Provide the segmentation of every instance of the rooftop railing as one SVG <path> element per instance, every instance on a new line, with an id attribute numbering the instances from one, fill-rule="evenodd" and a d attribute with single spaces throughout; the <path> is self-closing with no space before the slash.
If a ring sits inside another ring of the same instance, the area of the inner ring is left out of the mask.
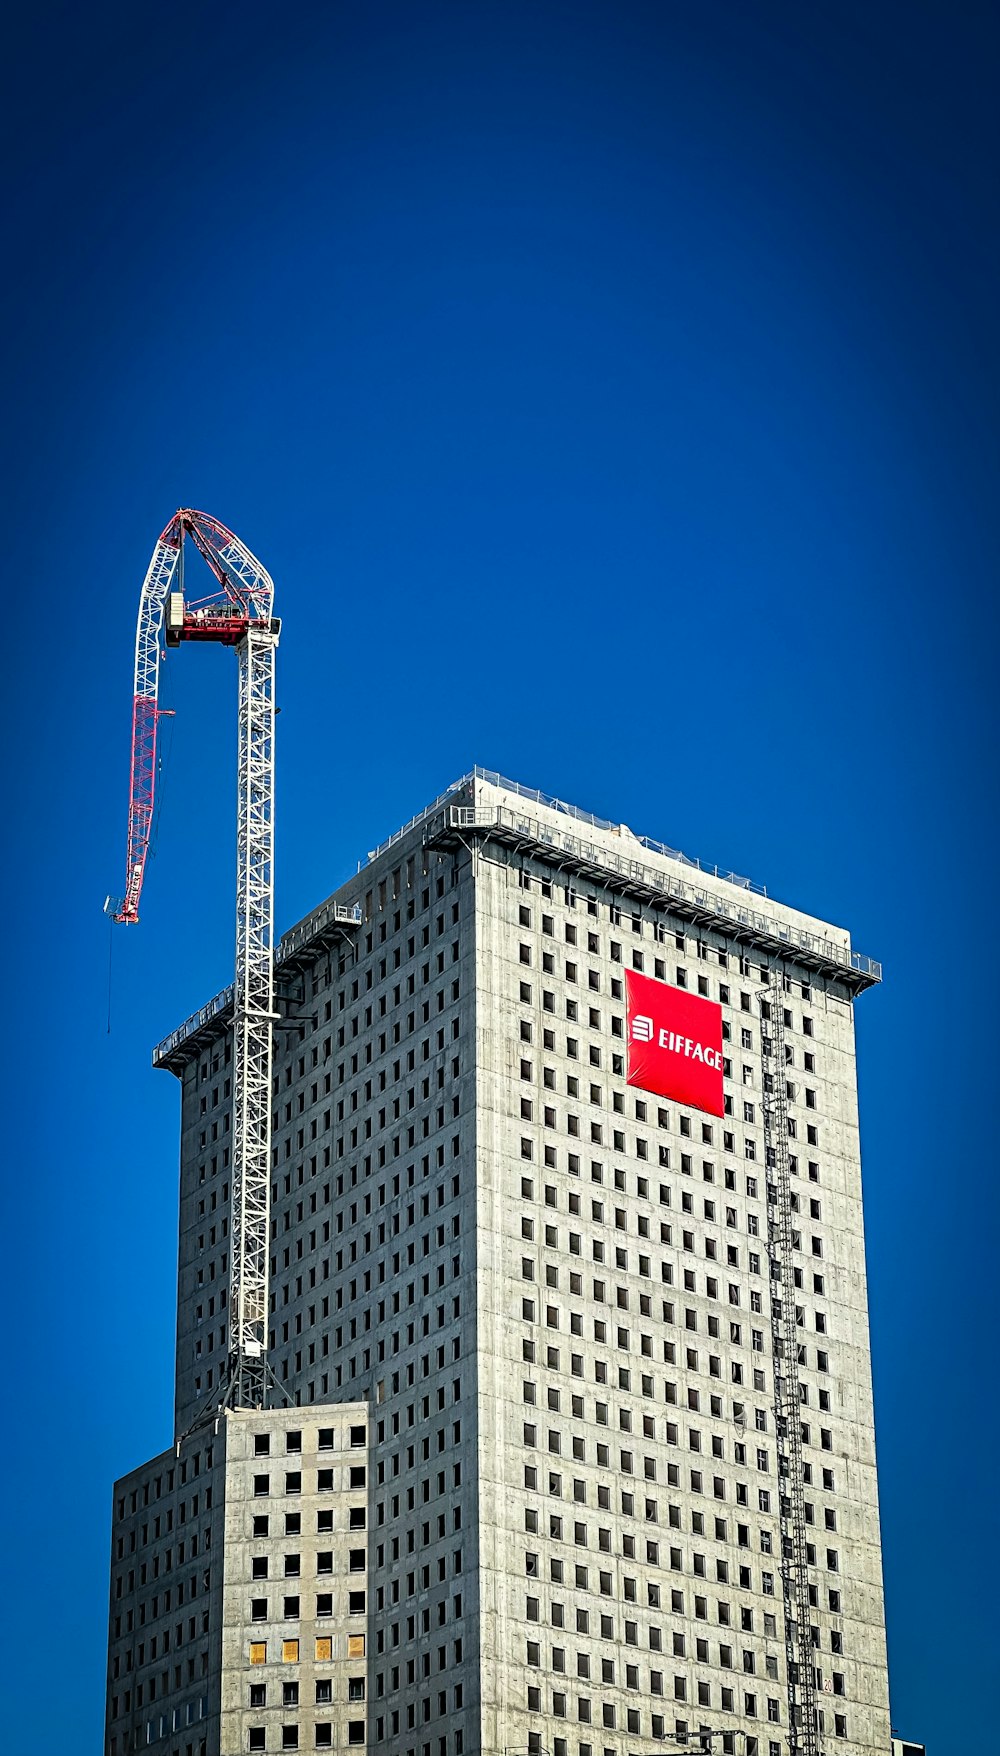
<path id="1" fill-rule="evenodd" d="M 368 854 L 368 864 L 381 857 L 413 830 L 435 815 L 453 796 L 478 780 L 530 802 L 542 805 L 589 826 L 621 836 L 651 851 L 693 869 L 705 872 L 743 889 L 766 897 L 766 889 L 748 878 L 714 865 L 708 865 L 651 837 L 637 835 L 626 826 L 599 817 L 539 789 L 530 789 L 493 771 L 477 766 L 453 783 L 432 802 Z"/>
<path id="2" fill-rule="evenodd" d="M 235 990 L 231 984 L 219 993 L 210 1001 L 187 1019 L 154 1048 L 152 1056 L 153 1066 L 159 1065 L 169 1058 L 180 1044 L 207 1026 L 222 1013 L 233 1007 Z"/>
<path id="3" fill-rule="evenodd" d="M 881 963 L 834 941 L 714 893 L 687 879 L 664 872 L 610 848 L 556 828 L 546 822 L 503 806 L 451 806 L 439 813 L 442 829 L 495 830 L 509 838 L 531 841 L 541 847 L 560 851 L 581 866 L 609 872 L 625 882 L 671 899 L 763 941 L 803 952 L 816 960 L 862 977 L 865 983 L 881 981 Z"/>
<path id="4" fill-rule="evenodd" d="M 541 844 L 560 848 L 571 856 L 698 908 L 770 941 L 800 950 L 860 976 L 865 983 L 881 981 L 881 963 L 827 939 L 706 891 L 683 878 L 665 874 L 602 843 L 590 842 L 538 819 L 522 816 L 509 806 L 454 806 L 453 797 L 480 780 L 527 802 L 539 804 L 579 823 L 621 838 L 624 847 L 634 845 L 680 865 L 766 899 L 766 889 L 747 878 L 704 863 L 650 837 L 635 835 L 629 828 L 583 810 L 538 789 L 531 789 L 478 765 L 457 780 L 393 834 L 367 854 L 368 864 L 378 859 L 416 829 L 449 812 L 452 826 L 471 828 L 509 827 Z M 275 950 L 276 967 L 332 925 L 359 925 L 362 918 L 361 904 L 346 905 L 332 900 L 323 904 L 285 934 Z M 229 986 L 160 1042 L 153 1053 L 154 1064 L 162 1064 L 184 1041 L 233 1005 L 233 989 Z"/>
<path id="5" fill-rule="evenodd" d="M 280 964 L 331 925 L 359 926 L 363 917 L 360 903 L 347 905 L 331 900 L 320 906 L 283 936 L 276 950 L 276 964 Z"/>
<path id="6" fill-rule="evenodd" d="M 277 969 L 307 943 L 317 937 L 331 925 L 358 926 L 363 918 L 360 904 L 346 905 L 332 900 L 324 904 L 283 936 L 275 951 L 275 965 Z M 180 1044 L 210 1024 L 221 1014 L 233 1007 L 235 994 L 234 985 L 229 985 L 160 1042 L 153 1051 L 152 1059 L 155 1066 L 169 1058 Z"/>

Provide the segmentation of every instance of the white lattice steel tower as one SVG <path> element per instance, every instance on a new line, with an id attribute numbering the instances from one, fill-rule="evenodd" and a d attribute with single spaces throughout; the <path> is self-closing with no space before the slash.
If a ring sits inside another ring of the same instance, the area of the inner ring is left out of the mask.
<path id="1" fill-rule="evenodd" d="M 236 648 L 238 663 L 238 788 L 236 929 L 233 1028 L 233 1127 L 228 1375 L 207 1413 L 221 1407 L 263 1408 L 269 1376 L 267 1362 L 268 1251 L 273 1001 L 273 842 L 275 653 L 281 624 L 273 616 L 273 582 L 266 571 L 234 533 L 205 513 L 181 508 L 157 541 L 141 592 L 136 641 L 130 800 L 125 893 L 104 905 L 115 922 L 136 923 L 152 825 L 157 768 L 158 692 L 161 632 L 169 646 L 188 641 L 213 642 Z M 184 596 L 183 547 L 189 535 L 215 575 L 216 587 L 200 600 Z"/>

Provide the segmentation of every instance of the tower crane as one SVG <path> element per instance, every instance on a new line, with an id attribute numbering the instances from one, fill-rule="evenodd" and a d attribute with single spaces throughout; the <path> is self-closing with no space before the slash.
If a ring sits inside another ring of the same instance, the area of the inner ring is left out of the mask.
<path id="1" fill-rule="evenodd" d="M 235 649 L 238 662 L 238 772 L 236 924 L 233 1035 L 233 1081 L 228 1368 L 215 1406 L 262 1409 L 271 1375 L 267 1361 L 272 1048 L 274 1016 L 273 927 L 274 673 L 280 623 L 273 615 L 273 583 L 268 573 L 235 534 L 213 517 L 193 509 L 179 509 L 158 539 L 141 590 L 136 639 L 125 895 L 107 899 L 105 909 L 115 923 L 136 924 L 152 828 L 157 769 L 158 693 L 161 632 L 168 648 L 188 641 L 215 642 Z M 184 546 L 188 537 L 209 566 L 215 582 L 205 596 L 191 599 L 184 590 Z"/>

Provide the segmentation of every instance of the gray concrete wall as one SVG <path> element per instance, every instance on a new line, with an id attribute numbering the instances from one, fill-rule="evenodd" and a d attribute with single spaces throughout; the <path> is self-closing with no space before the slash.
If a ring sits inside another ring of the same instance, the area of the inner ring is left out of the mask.
<path id="1" fill-rule="evenodd" d="M 237 1756 L 252 1750 L 364 1748 L 367 1705 L 368 1575 L 368 1419 L 364 1403 L 346 1403 L 307 1414 L 295 1409 L 232 1416 L 226 1421 L 225 1552 L 222 1613 L 220 1756 Z"/>
<path id="2" fill-rule="evenodd" d="M 218 1752 L 224 1537 L 225 1431 L 202 1435 L 153 1459 L 115 1484 L 113 1499 L 105 1756 L 120 1756 L 140 1748 L 171 1756 L 214 1756 Z"/>
<path id="3" fill-rule="evenodd" d="M 579 882 L 574 907 L 546 869 L 494 858 L 477 863 L 480 1278 L 480 1474 L 484 1545 L 483 1748 L 528 1749 L 530 1741 L 635 1747 L 705 1725 L 740 1730 L 783 1752 L 787 1736 L 771 1354 L 757 973 L 744 977 L 726 942 L 670 922 L 661 942 L 649 910 L 612 919 L 613 895 Z M 808 1507 L 815 1553 L 813 1621 L 824 1739 L 860 1753 L 887 1748 L 888 1722 L 851 1007 L 841 993 L 800 973 L 787 998 L 801 1308 Z M 713 1000 L 725 993 L 733 1113 L 718 1122 L 626 1085 L 612 1058 L 624 1052 L 624 999 L 612 989 L 637 955 L 666 982 L 705 980 Z"/>
<path id="4" fill-rule="evenodd" d="M 364 1747 L 370 1607 L 368 1581 L 368 1410 L 364 1403 L 344 1403 L 306 1415 L 297 1409 L 231 1413 L 116 1483 L 113 1518 L 106 1756 L 147 1748 L 167 1756 L 238 1756 L 249 1749 L 347 1749 Z"/>
<path id="5" fill-rule="evenodd" d="M 628 834 L 589 826 L 580 831 L 610 869 L 582 880 L 520 851 L 475 839 L 428 847 L 417 823 L 336 895 L 362 905 L 363 923 L 284 966 L 278 987 L 303 1028 L 279 1032 L 275 1053 L 271 1358 L 304 1436 L 369 1408 L 366 1741 L 387 1756 L 467 1756 L 542 1749 L 549 1756 L 630 1756 L 703 1724 L 775 1756 L 788 1747 L 777 1530 L 759 1028 L 760 960 L 726 936 L 624 895 L 618 861 Z M 843 981 L 813 978 L 790 957 L 788 999 L 806 1439 L 823 1745 L 856 1756 L 887 1749 L 888 1725 L 851 1002 Z M 176 1423 L 180 1432 L 214 1391 L 226 1357 L 229 1066 L 225 1030 L 200 1038 L 183 1075 Z M 645 973 L 725 1002 L 730 1116 L 716 1122 L 625 1084 L 623 972 L 640 957 Z M 250 1422 L 227 1489 L 227 1575 L 209 1698 L 225 1711 L 224 1749 L 247 1748 L 249 1627 L 245 1617 Z M 516 805 L 555 845 L 574 820 L 477 779 L 465 802 Z M 752 895 L 771 928 L 849 946 L 846 932 Z M 700 873 L 700 887 L 742 907 L 744 891 Z M 351 1713 L 336 1701 L 330 1737 L 349 1748 Z M 637 849 L 643 863 L 692 875 L 651 850 Z"/>

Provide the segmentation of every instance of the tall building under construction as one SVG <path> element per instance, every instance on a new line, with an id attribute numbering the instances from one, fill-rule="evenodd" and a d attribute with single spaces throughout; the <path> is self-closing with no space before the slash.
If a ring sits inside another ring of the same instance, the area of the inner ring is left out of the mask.
<path id="1" fill-rule="evenodd" d="M 277 952 L 272 1134 L 269 1362 L 278 1384 L 266 1409 L 214 1408 L 227 1369 L 231 1230 L 232 991 L 208 1003 L 154 1051 L 182 1093 L 174 1443 L 114 1487 L 106 1755 L 235 1756 L 237 1752 L 365 1748 L 382 1756 L 638 1756 L 689 1749 L 745 1756 L 882 1756 L 890 1742 L 852 1008 L 881 972 L 837 929 L 626 829 L 475 770 L 374 851 L 360 872 L 283 938 Z"/>

